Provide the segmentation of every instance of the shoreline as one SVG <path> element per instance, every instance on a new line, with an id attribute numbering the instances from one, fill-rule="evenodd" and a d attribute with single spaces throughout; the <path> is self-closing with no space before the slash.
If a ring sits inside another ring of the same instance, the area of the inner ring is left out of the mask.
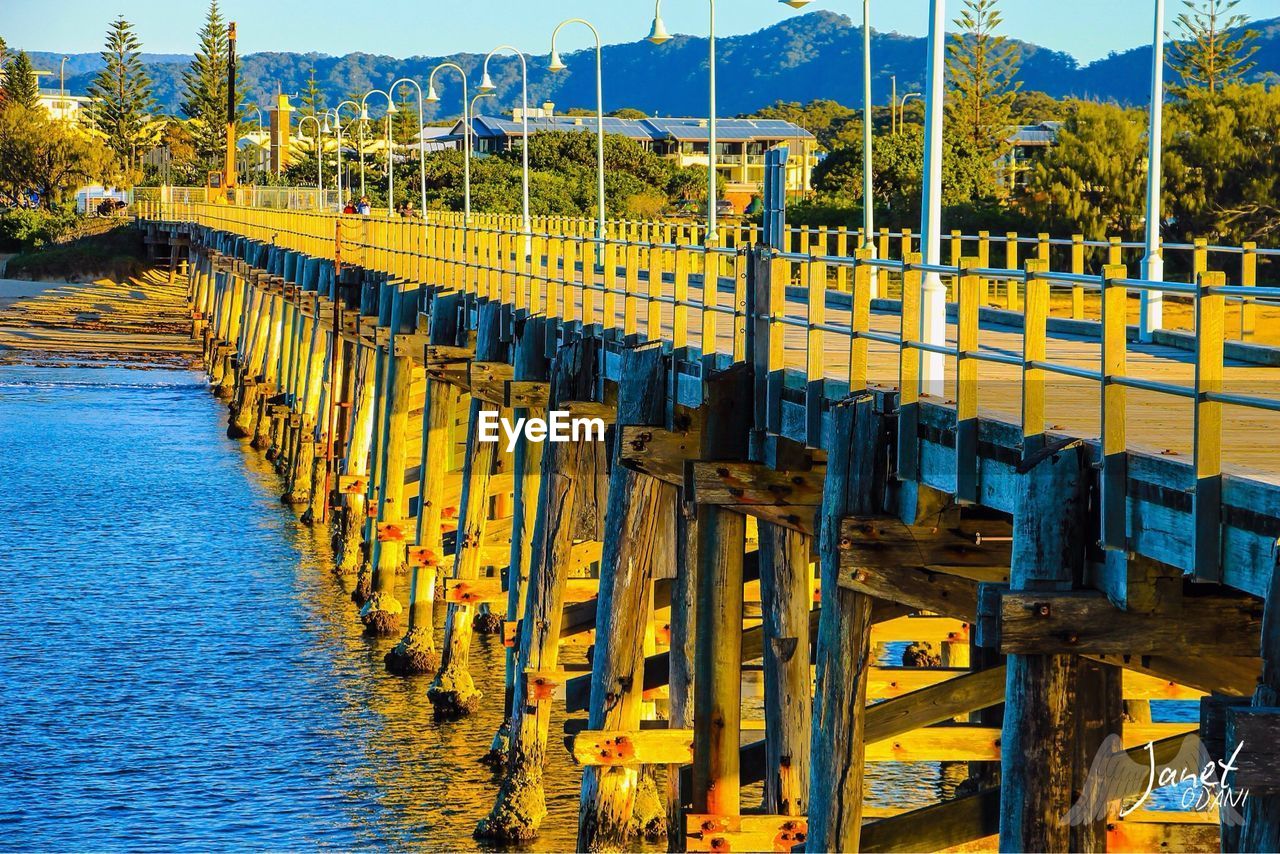
<path id="1" fill-rule="evenodd" d="M 199 343 L 191 338 L 191 322 L 185 284 L 169 282 L 166 272 L 152 270 L 139 277 L 121 282 L 104 279 L 86 283 L 0 279 L 0 365 L 25 365 L 55 367 L 123 367 L 142 369 L 199 367 Z"/>

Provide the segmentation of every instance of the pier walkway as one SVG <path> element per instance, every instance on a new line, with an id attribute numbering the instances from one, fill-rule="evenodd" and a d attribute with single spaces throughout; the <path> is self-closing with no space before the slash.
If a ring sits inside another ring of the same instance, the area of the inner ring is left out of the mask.
<path id="1" fill-rule="evenodd" d="M 1005 850 L 1265 849 L 1277 846 L 1280 640 L 1277 544 L 1280 540 L 1280 350 L 1226 334 L 1232 305 L 1242 325 L 1280 291 L 1211 269 L 1198 246 L 1194 284 L 1160 284 L 1195 324 L 1143 344 L 1130 324 L 1135 295 L 1157 287 L 1108 262 L 1099 274 L 1051 272 L 1045 251 L 1011 269 L 959 253 L 955 265 L 926 266 L 909 250 L 899 259 L 777 250 L 736 237 L 724 250 L 641 239 L 632 228 L 603 241 L 545 226 L 526 236 L 503 217 L 408 222 L 195 204 L 144 206 L 140 221 L 188 270 L 195 322 L 215 388 L 232 402 L 231 430 L 277 459 L 304 522 L 332 524 L 340 563 L 354 577 L 367 631 L 405 636 L 387 663 L 393 673 L 436 672 L 430 697 L 441 718 L 468 713 L 482 701 L 466 669 L 473 630 L 502 630 L 510 647 L 505 725 L 493 745 L 502 783 L 477 835 L 518 842 L 538 833 L 550 703 L 588 714 L 571 722 L 565 743 L 584 769 L 579 846 L 611 848 L 651 822 L 665 821 L 673 846 L 694 850 L 932 850 L 998 843 Z M 1231 785 L 1251 792 L 1244 803 L 1187 815 L 1138 811 L 1119 821 L 1120 798 L 1142 793 L 1089 780 L 1094 757 L 1117 751 L 1145 770 L 1147 741 L 1164 767 L 1204 767 L 1192 730 L 1214 758 L 1244 744 Z M 863 809 L 864 763 L 884 761 L 967 762 L 970 774 L 958 797 L 896 816 Z M 609 423 L 608 443 L 517 443 L 513 454 L 477 436 L 480 412 L 520 416 L 556 410 Z M 921 281 L 934 274 L 948 290 L 947 345 L 924 345 L 919 335 Z M 1201 724 L 1149 724 L 1148 703 L 1200 697 Z M 763 662 L 764 719 L 742 718 L 742 665 Z M 919 670 L 886 673 L 871 652 L 884 640 L 911 640 Z M 559 648 L 590 641 L 590 674 L 565 670 Z M 443 649 L 436 650 L 431 605 L 437 594 L 448 602 Z M 763 809 L 743 803 L 742 787 L 764 781 Z M 928 359 L 942 362 L 936 388 L 919 382 Z M 641 814 L 655 791 L 664 815 Z"/>

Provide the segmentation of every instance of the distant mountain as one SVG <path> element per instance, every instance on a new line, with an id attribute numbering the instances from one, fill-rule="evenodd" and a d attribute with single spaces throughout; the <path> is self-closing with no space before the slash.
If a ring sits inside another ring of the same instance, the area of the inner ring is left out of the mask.
<path id="1" fill-rule="evenodd" d="M 719 114 L 730 115 L 750 112 L 779 100 L 804 102 L 823 97 L 854 105 L 861 88 L 861 33 L 848 17 L 825 10 L 795 17 L 755 33 L 718 39 Z M 606 109 L 634 107 L 653 115 L 705 115 L 707 111 L 706 38 L 679 36 L 661 47 L 643 41 L 604 48 Z M 473 87 L 479 80 L 482 55 L 398 58 L 362 53 L 335 57 L 313 53 L 257 53 L 242 57 L 246 101 L 266 107 L 277 91 L 294 94 L 303 90 L 312 68 L 330 104 L 405 76 L 422 81 L 439 62 L 450 59 L 467 69 Z M 1082 66 L 1068 54 L 1019 41 L 1023 59 L 1019 78 L 1024 90 L 1134 104 L 1146 103 L 1150 86 L 1150 46 L 1138 47 Z M 529 58 L 529 99 L 532 106 L 551 99 L 559 109 L 594 106 L 594 52 L 584 51 L 565 55 L 569 71 L 549 73 L 546 56 L 534 55 Z M 923 90 L 927 39 L 893 33 L 873 33 L 873 90 L 877 102 L 888 102 L 892 76 L 896 74 L 899 94 Z M 145 54 L 161 109 L 176 114 L 181 98 L 181 75 L 190 57 L 171 54 Z M 489 68 L 498 87 L 497 98 L 484 102 L 486 111 L 509 110 L 521 101 L 519 64 L 513 57 L 495 57 Z M 1254 79 L 1280 73 L 1280 18 L 1249 24 L 1260 33 Z M 74 94 L 83 94 L 102 62 L 97 54 L 76 54 L 67 61 L 67 87 Z M 428 119 L 456 116 L 461 107 L 456 73 L 442 72 L 436 79 L 444 102 L 427 110 Z M 35 66 L 57 72 L 61 54 L 32 53 Z"/>

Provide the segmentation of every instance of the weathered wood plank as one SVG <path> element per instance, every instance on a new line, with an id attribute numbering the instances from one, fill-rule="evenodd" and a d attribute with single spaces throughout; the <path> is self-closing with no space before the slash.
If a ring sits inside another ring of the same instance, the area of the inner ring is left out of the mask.
<path id="1" fill-rule="evenodd" d="M 1258 646 L 1262 620 L 1261 605 L 1248 596 L 1205 596 L 1187 600 L 1186 607 L 1178 617 L 1119 610 L 1103 594 L 1091 591 L 1053 592 L 1029 591 L 1001 591 L 999 609 L 999 647 L 1004 653 L 1075 654 L 1156 654 L 1173 650 L 1190 657 L 1205 655 L 1232 655 Z M 981 627 L 985 637 L 986 623 Z"/>

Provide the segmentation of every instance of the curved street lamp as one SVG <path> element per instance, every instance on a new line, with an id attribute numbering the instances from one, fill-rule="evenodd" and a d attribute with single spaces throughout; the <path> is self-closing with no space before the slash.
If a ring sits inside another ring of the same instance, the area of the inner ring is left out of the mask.
<path id="1" fill-rule="evenodd" d="M 490 76 L 488 70 L 489 60 L 500 51 L 509 51 L 519 58 L 522 72 L 522 131 L 523 135 L 522 150 L 523 161 L 522 176 L 522 199 L 523 205 L 522 228 L 527 240 L 532 236 L 529 202 L 529 164 L 528 99 L 528 84 L 527 63 L 523 54 L 515 47 L 508 45 L 501 45 L 489 52 L 484 61 L 482 81 L 478 88 L 482 92 L 493 92 L 497 88 Z"/>
<path id="2" fill-rule="evenodd" d="M 603 259 L 606 215 L 604 138 L 603 94 L 602 73 L 602 44 L 599 32 L 590 22 L 582 18 L 570 18 L 558 24 L 552 34 L 549 70 L 553 72 L 564 71 L 567 67 L 561 59 L 556 48 L 556 40 L 561 28 L 568 24 L 576 23 L 586 26 L 594 36 L 596 45 L 597 155 L 597 178 L 598 214 L 595 232 L 597 240 L 596 254 L 599 259 Z"/>
<path id="3" fill-rule="evenodd" d="M 360 106 L 350 99 L 341 102 L 336 107 L 326 111 L 326 115 L 332 112 L 336 129 L 336 136 L 338 145 L 337 152 L 337 180 L 338 202 L 341 207 L 347 195 L 343 190 L 343 168 L 342 164 L 343 146 L 343 129 L 340 112 L 343 107 L 349 105 L 356 112 L 356 116 L 348 125 L 360 120 Z"/>
<path id="4" fill-rule="evenodd" d="M 910 99 L 914 98 L 918 99 L 922 98 L 922 93 L 905 93 L 898 102 L 898 112 L 897 125 L 900 131 L 904 125 L 905 119 L 905 106 Z"/>
<path id="5" fill-rule="evenodd" d="M 709 132 L 708 153 L 708 232 L 706 242 L 707 247 L 718 242 L 717 180 L 716 53 L 715 22 L 715 0 L 708 0 L 710 9 L 709 30 L 709 113 L 708 128 Z M 656 45 L 660 45 L 672 39 L 661 17 L 661 0 L 655 0 L 655 14 L 647 40 Z M 785 5 L 799 10 L 812 0 L 779 0 Z"/>
<path id="6" fill-rule="evenodd" d="M 371 95 L 379 94 L 387 97 L 388 107 L 385 117 L 386 123 L 387 167 L 388 185 L 388 209 L 387 218 L 391 218 L 394 208 L 394 153 L 392 135 L 392 116 L 398 112 L 390 91 L 374 89 L 364 95 L 361 102 L 362 136 L 363 141 L 363 122 L 368 120 L 367 100 Z M 364 195 L 364 183 L 362 170 L 362 195 Z"/>
<path id="7" fill-rule="evenodd" d="M 317 210 L 322 206 L 321 198 L 323 194 L 322 169 L 323 149 L 322 145 L 323 139 L 322 135 L 323 131 L 319 117 L 315 115 L 308 115 L 301 118 L 298 125 L 300 135 L 306 121 L 310 120 L 316 123 L 316 134 L 315 138 L 317 162 Z M 327 117 L 325 125 L 327 128 Z"/>
<path id="8" fill-rule="evenodd" d="M 393 91 L 402 84 L 410 84 L 417 90 L 419 119 L 418 124 L 419 131 L 418 140 L 420 167 L 420 180 L 421 214 L 424 218 L 427 206 L 425 162 L 425 140 L 422 135 L 425 126 L 423 109 L 424 103 L 423 92 L 419 83 L 409 78 L 402 78 L 392 83 L 387 92 Z"/>
<path id="9" fill-rule="evenodd" d="M 440 99 L 434 85 L 435 74 L 443 68 L 456 70 L 461 78 L 462 92 L 464 144 L 463 148 L 464 158 L 464 222 L 470 222 L 471 214 L 471 174 L 470 170 L 471 150 L 471 120 L 474 102 L 468 100 L 468 83 L 465 70 L 454 62 L 443 62 L 433 68 L 428 81 L 428 92 L 425 100 L 430 103 L 439 103 Z M 492 96 L 492 91 L 484 94 Z"/>

